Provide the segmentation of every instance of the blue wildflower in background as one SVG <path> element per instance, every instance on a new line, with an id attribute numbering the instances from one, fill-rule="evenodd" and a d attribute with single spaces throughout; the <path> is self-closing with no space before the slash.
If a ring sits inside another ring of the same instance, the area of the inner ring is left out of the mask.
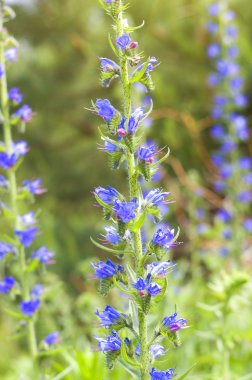
<path id="1" fill-rule="evenodd" d="M 46 336 L 43 340 L 43 341 L 46 345 L 51 346 L 59 343 L 60 336 L 58 331 L 55 331 L 51 333 Z"/>
<path id="2" fill-rule="evenodd" d="M 34 259 L 38 259 L 41 264 L 48 265 L 52 264 L 55 262 L 51 259 L 54 257 L 54 253 L 48 250 L 47 247 L 43 246 L 42 247 L 38 249 L 32 253 L 32 258 Z"/>
<path id="3" fill-rule="evenodd" d="M 15 230 L 15 235 L 18 236 L 19 239 L 21 244 L 27 247 L 30 247 L 37 235 L 38 227 L 34 226 L 36 227 L 32 227 L 25 230 Z"/>
<path id="4" fill-rule="evenodd" d="M 30 317 L 34 316 L 33 315 L 38 309 L 40 305 L 40 300 L 38 299 L 33 299 L 35 300 L 22 301 L 20 304 L 20 308 L 22 313 L 27 316 Z"/>
<path id="5" fill-rule="evenodd" d="M 6 276 L 3 281 L 0 281 L 0 293 L 6 294 L 10 292 L 16 283 L 16 280 L 12 277 L 10 276 Z"/>

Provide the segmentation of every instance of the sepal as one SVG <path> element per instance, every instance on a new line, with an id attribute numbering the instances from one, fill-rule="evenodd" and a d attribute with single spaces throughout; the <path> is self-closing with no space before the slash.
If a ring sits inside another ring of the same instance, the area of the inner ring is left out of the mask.
<path id="1" fill-rule="evenodd" d="M 116 350 L 114 351 L 106 351 L 105 355 L 106 357 L 106 364 L 108 368 L 108 369 L 112 370 L 116 361 L 120 355 L 121 350 Z"/>

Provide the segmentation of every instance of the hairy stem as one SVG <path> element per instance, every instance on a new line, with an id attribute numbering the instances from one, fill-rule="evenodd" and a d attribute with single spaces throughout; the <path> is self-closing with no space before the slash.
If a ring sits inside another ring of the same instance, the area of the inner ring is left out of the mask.
<path id="1" fill-rule="evenodd" d="M 3 10 L 4 2 L 1 0 L 0 3 L 0 62 L 3 70 L 3 74 L 1 80 L 1 91 L 0 95 L 1 105 L 1 109 L 3 117 L 3 131 L 4 141 L 8 153 L 11 153 L 12 149 L 12 135 L 10 118 L 9 107 L 8 91 L 6 69 L 4 53 L 4 49 L 5 33 L 3 23 Z M 18 212 L 17 185 L 15 169 L 10 167 L 7 172 L 9 183 L 9 190 L 10 204 L 12 215 L 12 225 L 13 229 L 20 229 L 20 224 L 18 218 Z M 29 294 L 28 277 L 26 269 L 26 264 L 24 247 L 20 245 L 19 241 L 17 240 L 18 255 L 19 259 L 20 279 L 22 287 L 22 297 L 24 300 L 29 298 Z M 35 328 L 33 318 L 29 318 L 27 325 L 28 329 L 28 344 L 30 353 L 34 363 L 34 367 L 36 367 L 37 347 Z"/>
<path id="2" fill-rule="evenodd" d="M 149 361 L 148 348 L 147 325 L 146 316 L 140 309 L 138 313 L 140 347 L 141 359 L 141 380 L 149 380 Z M 126 123 L 128 122 L 131 112 L 131 87 L 129 80 L 127 58 L 121 51 L 120 54 L 121 79 L 123 91 L 124 111 L 124 115 L 126 118 Z M 138 189 L 136 165 L 134 154 L 128 150 L 127 153 L 128 175 L 129 183 L 129 190 L 130 198 L 138 197 Z M 140 229 L 134 233 L 134 247 L 137 270 L 137 276 L 143 276 L 142 251 L 142 244 L 141 231 Z M 124 32 L 123 19 L 123 7 L 122 0 L 120 0 L 118 5 L 120 9 L 119 15 L 116 24 L 116 32 L 117 36 L 121 36 Z"/>

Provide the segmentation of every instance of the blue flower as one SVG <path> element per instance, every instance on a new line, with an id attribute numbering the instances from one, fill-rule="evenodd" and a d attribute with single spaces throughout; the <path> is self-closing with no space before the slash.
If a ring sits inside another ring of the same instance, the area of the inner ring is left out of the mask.
<path id="1" fill-rule="evenodd" d="M 252 192 L 249 190 L 243 190 L 238 193 L 236 199 L 237 197 L 237 200 L 243 203 L 250 203 L 252 199 Z"/>
<path id="2" fill-rule="evenodd" d="M 157 189 L 152 189 L 144 198 L 144 199 L 147 203 L 151 203 L 154 205 L 158 206 L 162 205 L 165 201 L 163 200 L 171 193 L 167 192 L 162 192 L 160 189 L 156 188 Z"/>
<path id="3" fill-rule="evenodd" d="M 0 78 L 2 78 L 4 74 L 4 71 L 3 66 L 4 65 L 0 64 Z"/>
<path id="4" fill-rule="evenodd" d="M 155 359 L 161 356 L 165 355 L 165 351 L 163 346 L 158 344 L 152 344 L 149 349 L 151 354 L 152 354 L 153 358 Z"/>
<path id="5" fill-rule="evenodd" d="M 8 49 L 4 52 L 4 54 L 5 58 L 10 62 L 12 62 L 16 60 L 17 58 L 17 52 L 18 52 L 16 48 L 10 48 Z"/>
<path id="6" fill-rule="evenodd" d="M 252 185 L 252 172 L 251 172 L 247 174 L 243 177 L 243 179 L 244 183 L 248 185 Z"/>
<path id="7" fill-rule="evenodd" d="M 228 211 L 224 209 L 220 209 L 219 211 L 218 209 L 216 216 L 217 214 L 218 219 L 224 223 L 227 223 L 231 221 L 232 217 L 232 215 Z"/>
<path id="8" fill-rule="evenodd" d="M 225 132 L 223 126 L 219 125 L 214 125 L 211 129 L 211 136 L 215 139 L 221 139 L 225 136 Z"/>
<path id="9" fill-rule="evenodd" d="M 118 197 L 118 191 L 112 187 L 110 186 L 108 186 L 105 188 L 98 186 L 100 187 L 95 188 L 95 190 L 94 192 L 101 201 L 106 204 L 112 203 L 115 197 Z"/>
<path id="10" fill-rule="evenodd" d="M 218 31 L 218 25 L 214 22 L 210 21 L 212 22 L 207 23 L 206 27 L 209 33 L 213 35 Z"/>
<path id="11" fill-rule="evenodd" d="M 128 126 L 128 132 L 131 134 L 133 134 L 136 130 L 139 124 L 143 118 L 144 116 L 144 109 L 143 107 L 139 107 L 132 113 L 129 119 Z"/>
<path id="12" fill-rule="evenodd" d="M 36 300 L 22 301 L 20 304 L 20 308 L 22 313 L 29 317 L 32 317 L 35 312 L 36 312 L 40 305 L 40 300 L 38 299 L 34 299 Z"/>
<path id="13" fill-rule="evenodd" d="M 100 319 L 101 325 L 105 327 L 108 327 L 118 323 L 119 322 L 121 318 L 121 314 L 112 307 L 108 305 L 107 305 L 103 311 L 101 313 L 98 311 L 94 314 L 97 315 Z"/>
<path id="14" fill-rule="evenodd" d="M 33 181 L 26 179 L 28 180 L 24 180 L 22 184 L 22 187 L 31 193 L 31 194 L 36 195 L 40 195 L 46 192 L 46 189 L 43 188 L 41 184 L 42 180 L 39 178 L 40 179 L 32 180 Z"/>
<path id="15" fill-rule="evenodd" d="M 152 243 L 157 246 L 167 248 L 165 249 L 169 249 L 173 244 L 174 234 L 174 230 L 169 230 L 171 229 L 167 228 L 164 230 L 163 228 L 159 228 L 154 235 L 152 239 Z"/>
<path id="16" fill-rule="evenodd" d="M 138 153 L 138 155 L 141 161 L 152 163 L 154 160 L 154 155 L 156 150 L 156 146 L 154 145 L 155 144 L 144 147 L 140 147 Z"/>
<path id="17" fill-rule="evenodd" d="M 105 278 L 112 277 L 117 274 L 118 271 L 123 271 L 123 269 L 120 265 L 116 266 L 109 258 L 105 263 L 101 261 L 100 260 L 97 264 L 91 263 L 91 264 L 93 267 L 94 268 L 96 277 L 100 280 Z"/>
<path id="18" fill-rule="evenodd" d="M 152 263 L 147 265 L 147 270 L 151 275 L 151 277 L 156 278 L 162 278 L 166 277 L 167 273 L 173 270 L 173 269 L 175 265 L 170 261 L 161 261 L 157 263 L 156 262 L 152 262 Z"/>
<path id="19" fill-rule="evenodd" d="M 14 251 L 14 246 L 12 244 L 4 242 L 0 242 L 0 260 L 2 260 L 6 254 L 11 253 Z"/>
<path id="20" fill-rule="evenodd" d="M 100 60 L 101 68 L 103 72 L 118 72 L 120 68 L 119 67 L 114 61 L 107 58 L 105 58 L 101 57 Z"/>
<path id="21" fill-rule="evenodd" d="M 25 230 L 15 230 L 15 235 L 19 237 L 20 243 L 27 247 L 29 247 L 32 243 L 36 237 L 37 235 L 37 233 L 38 227 L 32 227 Z"/>
<path id="22" fill-rule="evenodd" d="M 173 369 L 169 369 L 165 371 L 159 371 L 157 370 L 153 367 L 150 373 L 151 377 L 151 380 L 171 380 L 174 375 L 174 371 Z"/>
<path id="23" fill-rule="evenodd" d="M 19 118 L 24 122 L 27 123 L 31 122 L 32 114 L 32 110 L 29 106 L 25 104 L 14 113 L 14 117 L 15 116 Z"/>
<path id="24" fill-rule="evenodd" d="M 105 121 L 109 123 L 112 119 L 116 113 L 116 112 L 115 108 L 111 105 L 110 101 L 106 99 L 97 99 L 96 104 L 96 106 L 98 110 L 98 115 L 102 117 Z"/>
<path id="25" fill-rule="evenodd" d="M 13 277 L 9 276 L 6 276 L 3 281 L 0 282 L 0 293 L 7 294 L 11 291 L 14 286 L 16 282 L 16 281 Z"/>
<path id="26" fill-rule="evenodd" d="M 98 345 L 100 350 L 104 352 L 107 351 L 117 351 L 121 349 L 122 342 L 121 341 L 118 335 L 114 329 L 111 334 L 106 339 L 95 336 L 93 337 L 98 340 Z"/>
<path id="27" fill-rule="evenodd" d="M 208 13 L 212 16 L 217 16 L 219 14 L 220 10 L 220 3 L 219 5 L 216 1 L 216 3 L 212 3 L 208 8 Z"/>
<path id="28" fill-rule="evenodd" d="M 105 237 L 107 241 L 115 245 L 117 245 L 122 240 L 120 236 L 118 234 L 116 230 L 113 226 L 105 226 L 104 229 L 105 229 L 107 233 Z"/>
<path id="29" fill-rule="evenodd" d="M 43 342 L 49 346 L 54 345 L 59 343 L 59 337 L 60 339 L 59 332 L 57 331 L 55 331 L 51 333 L 46 336 L 43 340 Z"/>
<path id="30" fill-rule="evenodd" d="M 150 296 L 155 296 L 161 292 L 162 288 L 156 283 L 151 281 L 151 277 L 149 274 L 146 279 L 144 279 L 141 277 L 138 278 L 137 282 L 133 284 L 133 287 L 138 290 L 139 294 L 142 296 L 146 295 L 146 293 Z"/>
<path id="31" fill-rule="evenodd" d="M 252 232 L 252 218 L 246 218 L 244 221 L 243 225 L 246 230 L 246 231 L 251 232 Z"/>
<path id="32" fill-rule="evenodd" d="M 123 50 L 129 49 L 128 48 L 131 41 L 131 39 L 129 35 L 129 34 L 126 33 L 121 36 L 120 36 L 116 39 L 116 43 L 118 47 L 119 47 Z"/>
<path id="33" fill-rule="evenodd" d="M 207 49 L 207 53 L 210 58 L 214 58 L 220 54 L 221 50 L 221 48 L 219 44 L 215 43 L 214 43 L 210 45 L 209 46 Z"/>
<path id="34" fill-rule="evenodd" d="M 159 66 L 160 65 L 156 63 L 158 63 L 158 59 L 154 58 L 156 57 L 151 57 L 145 71 L 145 74 L 148 74 L 149 73 Z M 140 70 L 144 67 L 145 63 L 141 64 L 138 68 L 138 71 L 142 71 Z"/>
<path id="35" fill-rule="evenodd" d="M 245 157 L 241 157 L 239 161 L 239 167 L 243 170 L 250 170 L 252 167 L 252 158 L 247 156 L 243 156 Z"/>
<path id="36" fill-rule="evenodd" d="M 8 180 L 2 175 L 0 175 L 0 187 L 8 187 Z"/>
<path id="37" fill-rule="evenodd" d="M 10 89 L 8 93 L 9 100 L 10 100 L 15 104 L 20 104 L 18 103 L 22 102 L 23 96 L 20 92 L 20 90 L 19 89 L 15 87 L 15 88 Z"/>
<path id="38" fill-rule="evenodd" d="M 43 246 L 37 250 L 33 252 L 32 257 L 34 259 L 38 259 L 41 264 L 48 265 L 53 264 L 53 262 L 52 258 L 54 257 L 54 253 L 48 250 L 47 247 Z"/>
<path id="39" fill-rule="evenodd" d="M 18 218 L 20 222 L 23 226 L 29 226 L 35 224 L 36 224 L 37 221 L 35 217 L 35 212 L 33 211 L 31 211 L 27 213 L 22 216 L 19 216 Z"/>
<path id="40" fill-rule="evenodd" d="M 0 152 L 0 166 L 4 169 L 6 170 L 12 167 L 16 164 L 17 160 L 17 158 L 14 153 Z"/>
<path id="41" fill-rule="evenodd" d="M 111 154 L 117 151 L 118 151 L 118 147 L 114 144 L 108 141 L 103 138 L 102 139 L 104 142 L 104 150 Z"/>
<path id="42" fill-rule="evenodd" d="M 124 223 L 126 223 L 135 218 L 136 214 L 135 212 L 138 206 L 137 203 L 137 198 L 133 198 L 130 202 L 120 201 L 119 199 L 115 199 L 114 204 L 114 210 L 116 214 L 117 218 L 121 219 Z"/>
<path id="43" fill-rule="evenodd" d="M 36 284 L 31 291 L 30 294 L 32 298 L 37 298 L 41 296 L 43 294 L 44 290 L 43 286 L 40 284 Z"/>
<path id="44" fill-rule="evenodd" d="M 164 318 L 162 324 L 166 327 L 172 332 L 175 332 L 182 329 L 186 327 L 187 321 L 183 318 L 175 318 L 177 317 L 177 313 L 175 311 L 175 313 L 169 316 Z"/>

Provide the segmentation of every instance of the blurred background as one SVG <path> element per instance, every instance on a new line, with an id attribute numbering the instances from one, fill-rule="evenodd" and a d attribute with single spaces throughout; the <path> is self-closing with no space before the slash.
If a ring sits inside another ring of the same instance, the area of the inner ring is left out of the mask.
<path id="1" fill-rule="evenodd" d="M 98 56 L 113 58 L 107 40 L 107 34 L 110 28 L 110 20 L 99 6 L 98 1 L 84 0 L 21 0 L 10 2 L 16 10 L 17 18 L 9 24 L 10 30 L 20 42 L 19 60 L 11 69 L 10 86 L 20 87 L 25 96 L 25 102 L 31 106 L 35 113 L 34 121 L 27 127 L 27 137 L 31 148 L 23 168 L 26 177 L 41 177 L 48 192 L 37 200 L 41 211 L 41 238 L 56 254 L 56 263 L 51 269 L 51 281 L 61 277 L 61 285 L 53 292 L 56 299 L 55 319 L 64 331 L 66 343 L 74 334 L 78 347 L 83 348 L 83 341 L 92 334 L 93 313 L 100 301 L 95 292 L 95 284 L 88 278 L 92 257 L 107 257 L 91 243 L 90 236 L 101 234 L 103 222 L 100 212 L 95 208 L 92 193 L 93 187 L 110 185 L 121 188 L 124 177 L 123 171 L 111 172 L 106 164 L 104 154 L 97 150 L 99 120 L 85 109 L 98 97 L 118 98 L 119 92 L 117 83 L 113 83 L 109 90 L 100 88 Z M 203 204 L 207 203 L 210 214 L 218 205 L 218 198 L 209 186 L 209 179 L 214 172 L 210 158 L 214 145 L 210 137 L 212 92 L 207 85 L 207 78 L 211 68 L 211 64 L 205 53 L 210 38 L 205 29 L 207 16 L 206 9 L 208 2 L 201 0 L 148 0 L 136 1 L 130 0 L 130 23 L 137 25 L 145 21 L 145 27 L 134 35 L 147 56 L 152 55 L 159 58 L 161 66 L 152 74 L 156 87 L 152 95 L 154 101 L 153 122 L 149 137 L 155 139 L 159 147 L 170 146 L 171 157 L 163 167 L 162 186 L 171 191 L 176 202 L 170 207 L 169 218 L 173 225 L 181 226 L 181 240 L 186 243 L 176 254 L 181 263 L 181 272 L 174 277 L 179 285 L 174 291 L 173 299 L 181 299 L 181 304 L 187 296 L 187 304 L 183 309 L 194 321 L 191 331 L 186 332 L 180 360 L 192 365 L 197 359 L 197 349 L 202 337 L 194 344 L 194 355 L 190 339 L 200 320 L 194 313 L 198 295 L 188 304 L 191 290 L 187 288 L 183 291 L 181 281 L 187 284 L 188 266 L 191 259 L 189 237 L 191 229 L 188 217 L 195 198 L 196 188 L 205 189 L 199 193 Z M 250 100 L 245 112 L 252 124 L 252 47 L 252 8 L 250 0 L 232 1 L 232 8 L 236 11 L 240 34 L 240 62 L 245 80 L 245 91 Z M 4 359 L 6 347 L 2 347 L 1 379 L 12 379 Z M 207 350 L 202 366 L 210 371 L 215 362 Z M 244 375 L 252 370 L 251 357 L 244 368 Z M 1 333 L 5 335 L 12 328 L 6 321 Z M 236 357 L 236 366 L 243 376 L 242 365 Z M 251 349 L 252 327 L 249 331 L 250 341 L 246 345 Z M 85 362 L 84 368 L 91 359 L 80 358 Z M 202 284 L 207 276 L 207 270 L 203 273 Z M 9 342 L 8 354 L 14 344 Z M 89 379 L 87 373 L 80 378 Z M 251 139 L 248 147 L 252 152 Z M 22 369 L 26 360 L 23 356 Z M 249 350 L 244 355 L 249 358 Z M 61 297 L 65 297 L 64 305 Z"/>

